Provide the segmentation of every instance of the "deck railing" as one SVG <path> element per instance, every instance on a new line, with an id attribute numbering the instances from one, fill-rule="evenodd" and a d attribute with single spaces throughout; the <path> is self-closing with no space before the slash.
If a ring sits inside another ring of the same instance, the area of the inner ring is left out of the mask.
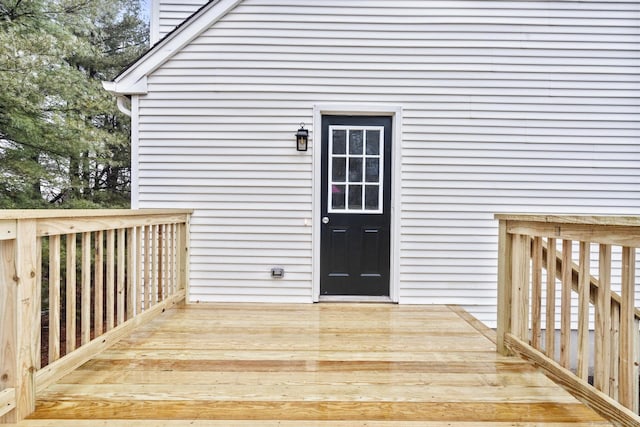
<path id="1" fill-rule="evenodd" d="M 607 418 L 623 426 L 639 426 L 638 407 L 638 373 L 640 311 L 635 306 L 636 251 L 640 244 L 640 217 L 614 217 L 498 214 L 499 223 L 498 320 L 498 351 L 504 354 L 512 352 L 533 362 L 545 370 L 554 379 Z"/>
<path id="2" fill-rule="evenodd" d="M 133 328 L 150 320 L 170 306 L 184 300 L 188 276 L 189 219 L 191 210 L 68 210 L 32 211 L 0 211 L 0 423 L 15 423 L 34 411 L 36 393 L 52 383 L 119 339 Z"/>

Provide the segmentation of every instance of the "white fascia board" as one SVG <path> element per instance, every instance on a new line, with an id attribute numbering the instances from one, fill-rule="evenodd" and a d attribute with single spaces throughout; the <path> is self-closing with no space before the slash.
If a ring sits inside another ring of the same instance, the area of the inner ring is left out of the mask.
<path id="1" fill-rule="evenodd" d="M 113 82 L 103 81 L 102 84 L 104 89 L 113 94 L 117 96 L 128 95 L 142 95 L 148 93 L 147 84 L 147 78 L 148 77 L 144 76 L 133 84 L 129 86 L 123 86 L 123 84 L 119 82 Z"/>
<path id="2" fill-rule="evenodd" d="M 203 8 L 188 20 L 186 24 L 168 35 L 152 48 L 150 52 L 142 57 L 114 80 L 115 85 L 115 94 L 125 95 L 146 93 L 146 77 L 181 50 L 192 41 L 239 4 L 243 0 L 221 0 Z"/>
<path id="3" fill-rule="evenodd" d="M 116 86 L 115 82 L 107 81 L 102 81 L 102 85 L 105 90 L 111 93 L 115 93 L 116 91 Z"/>

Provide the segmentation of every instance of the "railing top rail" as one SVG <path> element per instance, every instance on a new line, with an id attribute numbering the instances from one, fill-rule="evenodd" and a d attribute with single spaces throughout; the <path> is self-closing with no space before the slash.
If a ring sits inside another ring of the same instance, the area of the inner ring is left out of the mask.
<path id="1" fill-rule="evenodd" d="M 608 226 L 636 226 L 640 227 L 640 215 L 636 216 L 619 216 L 589 215 L 572 215 L 550 214 L 529 214 L 503 213 L 501 214 L 495 214 L 494 218 L 498 220 L 538 222 L 550 224 L 552 223 L 565 224 L 585 225 Z"/>
<path id="2" fill-rule="evenodd" d="M 141 209 L 137 210 L 123 209 L 55 209 L 49 210 L 45 209 L 21 210 L 0 210 L 0 220 L 38 219 L 50 219 L 54 218 L 67 219 L 91 217 L 93 218 L 100 217 L 127 216 L 131 217 L 138 216 L 188 214 L 193 214 L 193 209 Z"/>

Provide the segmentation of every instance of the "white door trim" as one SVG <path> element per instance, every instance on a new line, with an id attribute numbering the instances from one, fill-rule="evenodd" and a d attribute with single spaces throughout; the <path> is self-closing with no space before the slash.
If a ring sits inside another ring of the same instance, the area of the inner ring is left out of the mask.
<path id="1" fill-rule="evenodd" d="M 315 104 L 313 110 L 313 125 L 311 139 L 313 158 L 313 176 L 312 247 L 312 296 L 314 302 L 320 302 L 320 252 L 321 190 L 321 167 L 322 115 L 335 115 L 392 116 L 392 184 L 391 207 L 390 272 L 390 298 L 392 302 L 399 302 L 400 225 L 401 161 L 402 131 L 402 107 L 395 105 L 357 104 Z"/>

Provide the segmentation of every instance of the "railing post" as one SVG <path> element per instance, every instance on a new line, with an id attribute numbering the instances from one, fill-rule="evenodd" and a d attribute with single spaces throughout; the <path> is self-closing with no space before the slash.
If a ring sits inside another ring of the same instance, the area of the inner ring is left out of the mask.
<path id="1" fill-rule="evenodd" d="M 531 240 L 528 235 L 518 234 L 512 237 L 513 244 L 512 251 L 512 304 L 511 323 L 512 333 L 519 339 L 529 343 L 529 314 L 530 310 L 529 303 L 530 264 L 531 254 Z"/>
<path id="2" fill-rule="evenodd" d="M 0 240 L 0 326 L 0 369 L 0 391 L 11 390 L 15 395 L 16 380 L 15 376 L 16 368 L 16 332 L 15 334 L 17 315 L 17 292 L 15 279 L 15 243 L 16 221 L 11 221 L 11 225 L 5 221 L 2 228 L 7 230 L 7 240 Z M 0 423 L 15 422 L 15 403 L 0 408 L 0 415 L 10 410 L 9 414 L 0 417 Z"/>
<path id="3" fill-rule="evenodd" d="M 177 243 L 178 251 L 178 289 L 186 291 L 185 301 L 189 302 L 189 251 L 190 243 L 189 239 L 190 235 L 190 215 L 185 215 L 185 223 L 178 225 L 178 245 Z"/>
<path id="4" fill-rule="evenodd" d="M 37 278 L 39 253 L 37 253 L 36 220 L 32 219 L 16 220 L 16 239 L 0 241 L 0 292 L 1 314 L 0 343 L 2 354 L 0 370 L 0 380 L 3 388 L 15 388 L 15 408 L 0 419 L 4 423 L 17 423 L 35 410 L 35 373 L 37 368 L 38 344 L 33 337 L 39 337 L 40 321 L 40 308 L 38 299 Z"/>
<path id="5" fill-rule="evenodd" d="M 504 341 L 505 334 L 511 333 L 512 289 L 512 260 L 511 256 L 512 244 L 512 235 L 507 232 L 507 221 L 500 219 L 499 226 L 498 259 L 498 298 L 497 321 L 497 351 L 503 355 L 507 355 L 508 351 L 505 346 Z"/>
<path id="6" fill-rule="evenodd" d="M 635 365 L 635 358 L 638 336 L 638 331 L 634 329 L 636 323 L 634 318 L 635 296 L 635 267 L 636 261 L 635 248 L 623 247 L 622 254 L 622 286 L 620 312 L 620 368 L 619 399 L 620 403 L 632 410 L 636 405 L 637 395 L 634 396 L 635 383 L 637 380 Z"/>

